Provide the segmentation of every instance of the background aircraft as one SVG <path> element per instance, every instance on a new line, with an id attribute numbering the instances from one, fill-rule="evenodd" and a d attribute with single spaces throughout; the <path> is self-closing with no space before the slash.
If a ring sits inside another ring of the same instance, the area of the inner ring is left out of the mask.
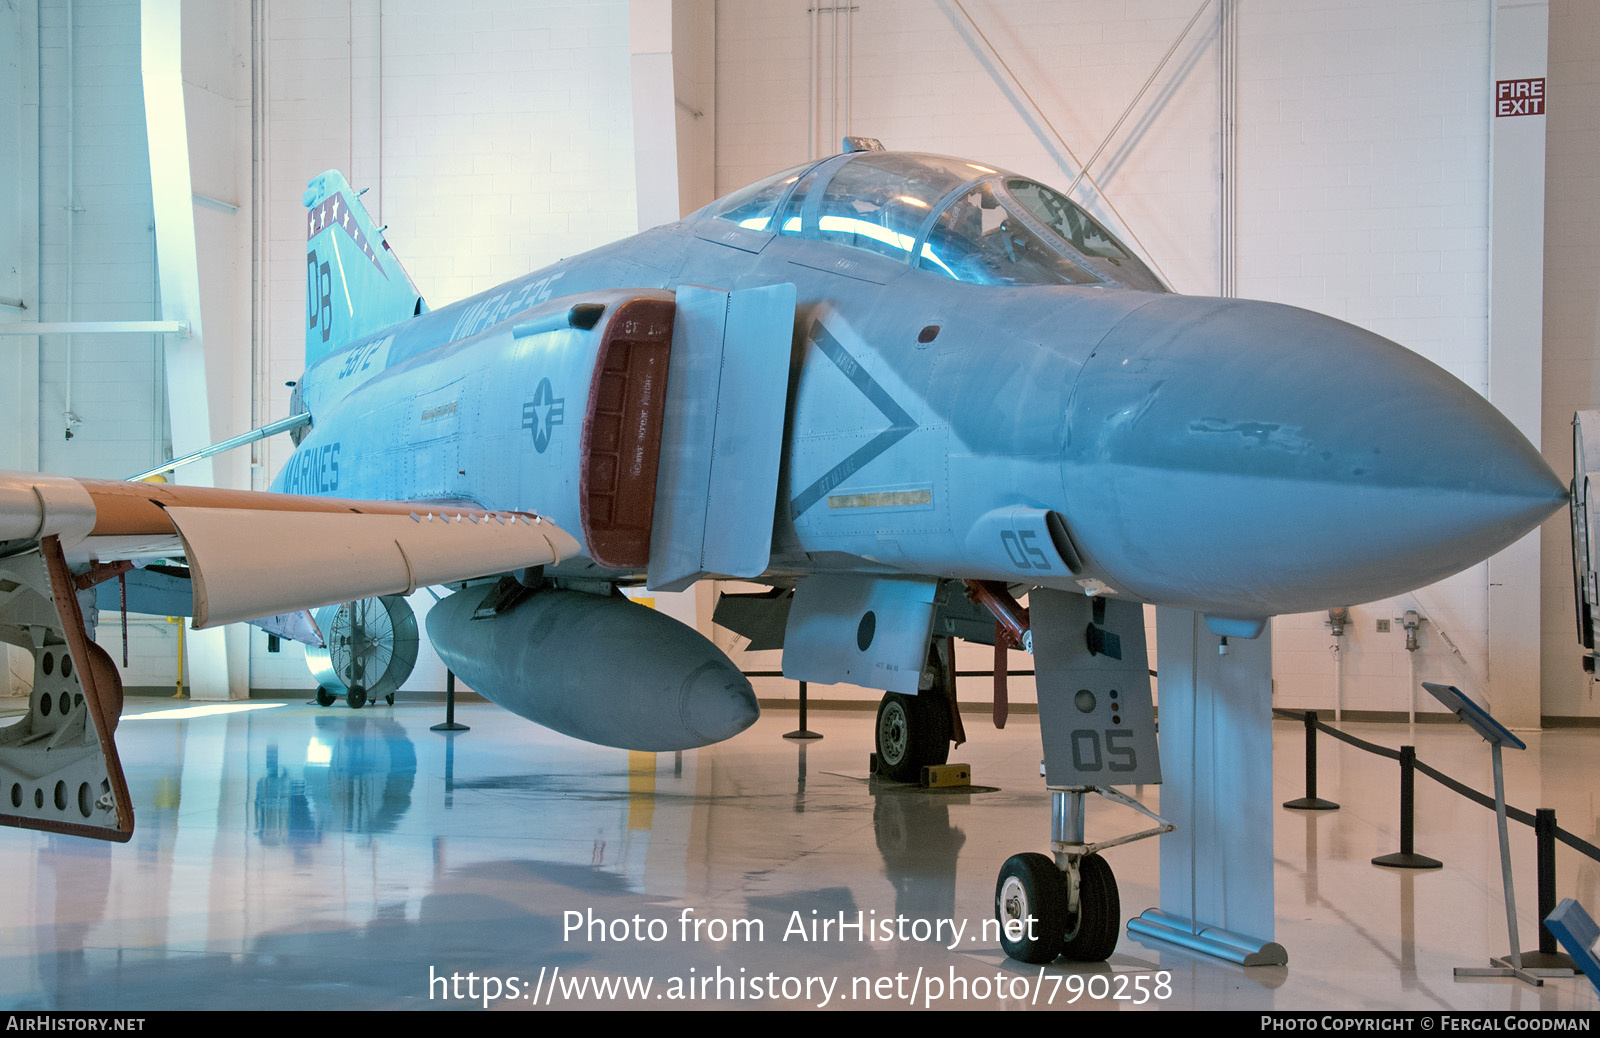
<path id="1" fill-rule="evenodd" d="M 427 631 L 444 661 L 474 689 L 518 714 L 588 741 L 651 751 L 701 745 L 737 734 L 757 716 L 749 681 L 702 635 L 620 597 L 623 584 L 675 591 L 707 576 L 760 580 L 770 594 L 724 599 L 717 620 L 783 652 L 787 676 L 886 689 L 877 722 L 880 763 L 895 778 L 943 760 L 959 724 L 944 635 L 1031 645 L 1045 692 L 1109 665 L 1122 691 L 1073 700 L 1092 724 L 1094 768 L 1121 782 L 1158 780 L 1139 602 L 1196 611 L 1217 637 L 1253 638 L 1271 615 L 1371 600 L 1434 582 L 1510 544 L 1566 500 L 1566 489 L 1509 421 L 1452 376 L 1390 341 L 1330 318 L 1278 304 L 1176 296 L 1112 235 L 1054 189 L 977 163 L 863 145 L 743 188 L 689 217 L 430 312 L 341 174 L 328 171 L 307 188 L 307 371 L 296 387 L 297 449 L 267 495 L 13 475 L 0 488 L 5 560 L 0 635 L 34 649 L 38 663 L 30 717 L 0 735 L 9 823 L 126 836 L 133 822 L 110 739 L 119 698 L 114 667 L 86 636 L 76 593 L 119 574 L 126 560 L 183 555 L 192 587 L 196 627 L 448 583 L 458 590 L 430 611 Z M 1072 883 L 1071 917 L 1038 945 L 1006 945 L 1015 955 L 1096 957 L 1117 924 L 1111 873 L 1091 853 L 1064 863 L 1109 905 L 1087 926 Z M 1045 725 L 1051 785 L 1081 785 L 1087 752 L 1054 738 Z M 43 744 L 84 748 L 66 769 L 34 752 Z"/>

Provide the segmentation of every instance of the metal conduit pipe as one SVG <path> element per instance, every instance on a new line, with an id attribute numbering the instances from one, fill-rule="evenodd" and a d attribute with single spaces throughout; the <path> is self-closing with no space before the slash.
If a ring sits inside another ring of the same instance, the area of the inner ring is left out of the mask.
<path id="1" fill-rule="evenodd" d="M 75 103 L 74 90 L 75 72 L 73 42 L 75 23 L 74 0 L 67 0 L 66 10 L 65 45 L 66 75 L 65 134 L 66 254 L 65 315 L 68 323 L 74 320 L 75 242 Z M 73 355 L 73 336 L 69 331 L 65 336 L 64 412 L 65 437 L 70 439 L 76 418 L 72 411 Z"/>

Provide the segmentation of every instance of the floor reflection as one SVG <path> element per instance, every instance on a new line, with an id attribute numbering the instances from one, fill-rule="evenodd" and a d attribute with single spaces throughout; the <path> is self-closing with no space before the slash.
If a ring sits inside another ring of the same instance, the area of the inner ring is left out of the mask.
<path id="1" fill-rule="evenodd" d="M 912 1008 L 903 986 L 920 975 L 921 1008 L 1025 1008 L 1008 983 L 1054 982 L 1058 1007 L 1135 1009 L 1131 1001 L 1068 995 L 1063 978 L 1166 978 L 1167 995 L 1144 1008 L 1596 1008 L 1600 1003 L 1582 979 L 1525 991 L 1506 983 L 1453 983 L 1449 969 L 1505 950 L 1492 813 L 1419 787 L 1418 848 L 1448 862 L 1437 874 L 1396 874 L 1368 863 L 1395 843 L 1393 777 L 1347 748 L 1323 749 L 1323 791 L 1345 805 L 1336 813 L 1276 813 L 1278 940 L 1290 950 L 1289 968 L 1246 970 L 1124 937 L 1107 965 L 1027 967 L 1006 960 L 983 928 L 993 911 L 995 869 L 1014 852 L 1048 849 L 1049 801 L 1037 773 L 1037 727 L 1021 716 L 1004 733 L 977 729 L 959 754 L 984 786 L 961 791 L 920 790 L 867 778 L 872 726 L 864 714 L 814 712 L 811 721 L 828 738 L 800 745 L 780 738 L 796 719 L 776 712 L 727 745 L 677 754 L 641 755 L 578 744 L 484 705 L 459 707 L 470 733 L 432 733 L 441 708 L 404 703 L 354 712 L 294 704 L 228 714 L 149 718 L 118 732 L 139 820 L 133 841 L 120 846 L 11 830 L 0 832 L 0 861 L 12 895 L 0 911 L 0 1006 L 7 1008 L 483 1008 L 483 999 L 445 999 L 434 978 L 650 978 L 652 1006 Z M 1569 731 L 1535 737 L 1540 766 L 1509 774 L 1512 802 L 1554 801 L 1566 828 L 1593 830 L 1596 811 L 1586 769 L 1600 735 Z M 1158 845 L 1149 840 L 1108 851 L 1129 916 L 1157 902 Z M 1421 755 L 1450 773 L 1472 777 L 1482 748 L 1444 729 L 1415 735 Z M 1295 794 L 1301 728 L 1280 724 L 1276 764 L 1282 800 Z M 1091 804 L 1090 838 L 1145 825 L 1125 808 Z M 1593 864 L 1562 856 L 1562 894 L 1596 889 Z M 540 1005 L 594 1006 L 597 996 L 540 988 Z M 1531 835 L 1515 861 L 1532 906 Z M 692 982 L 713 985 L 703 997 L 658 998 L 669 982 L 692 994 Z M 1361 735 L 1388 743 L 1413 736 L 1367 725 Z M 530 988 L 491 1007 L 531 1007 Z"/>

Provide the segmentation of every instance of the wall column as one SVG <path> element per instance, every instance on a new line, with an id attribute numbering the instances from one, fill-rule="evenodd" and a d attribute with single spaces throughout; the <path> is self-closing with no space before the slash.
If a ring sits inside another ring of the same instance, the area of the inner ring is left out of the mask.
<path id="1" fill-rule="evenodd" d="M 1548 6 L 1545 0 L 1494 0 L 1489 108 L 1491 152 L 1489 271 L 1489 398 L 1536 446 L 1541 445 L 1545 140 L 1544 89 L 1547 66 Z M 1540 534 L 1536 530 L 1488 560 L 1489 602 L 1488 633 L 1490 710 L 1512 728 L 1537 728 L 1540 724 Z"/>

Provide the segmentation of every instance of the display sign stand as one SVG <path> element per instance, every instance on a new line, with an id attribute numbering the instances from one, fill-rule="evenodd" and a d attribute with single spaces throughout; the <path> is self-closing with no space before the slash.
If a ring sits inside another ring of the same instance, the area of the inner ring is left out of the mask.
<path id="1" fill-rule="evenodd" d="M 1490 968 L 1454 968 L 1455 978 L 1512 977 L 1534 986 L 1543 986 L 1542 976 L 1572 976 L 1571 970 L 1532 970 L 1524 968 L 1516 919 L 1516 911 L 1503 775 L 1502 749 L 1506 744 L 1517 750 L 1526 749 L 1526 744 L 1455 687 L 1423 682 L 1425 689 L 1483 737 L 1491 746 L 1495 804 L 1506 917 L 1511 950 L 1507 957 L 1490 959 Z"/>

